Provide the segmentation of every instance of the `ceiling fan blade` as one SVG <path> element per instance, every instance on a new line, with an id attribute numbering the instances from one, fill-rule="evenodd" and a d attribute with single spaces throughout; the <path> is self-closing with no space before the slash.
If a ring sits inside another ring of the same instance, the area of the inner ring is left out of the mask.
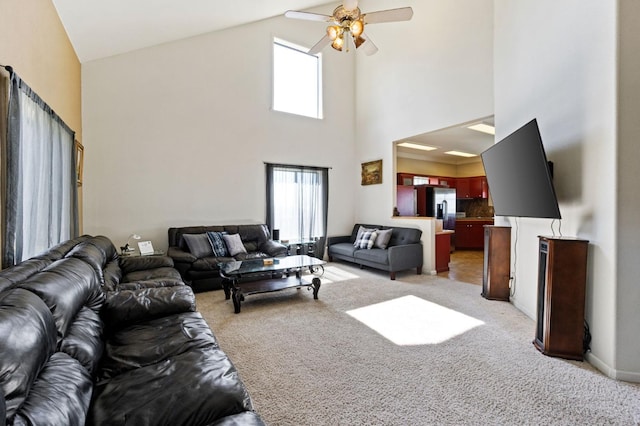
<path id="1" fill-rule="evenodd" d="M 331 22 L 333 19 L 333 17 L 328 15 L 306 12 L 290 10 L 285 12 L 284 16 L 289 18 L 314 21 L 325 22 Z"/>
<path id="2" fill-rule="evenodd" d="M 374 54 L 378 51 L 378 47 L 372 41 L 369 36 L 363 33 L 360 37 L 364 40 L 358 47 L 362 47 L 362 49 L 367 56 L 370 56 Z"/>
<path id="3" fill-rule="evenodd" d="M 307 53 L 311 55 L 314 55 L 318 53 L 323 50 L 326 46 L 330 44 L 332 40 L 331 39 L 328 35 L 325 35 L 322 39 L 313 46 Z"/>
<path id="4" fill-rule="evenodd" d="M 411 7 L 400 8 L 380 11 L 378 11 L 364 14 L 364 23 L 367 24 L 401 21 L 406 21 L 411 19 L 413 15 L 413 11 Z"/>

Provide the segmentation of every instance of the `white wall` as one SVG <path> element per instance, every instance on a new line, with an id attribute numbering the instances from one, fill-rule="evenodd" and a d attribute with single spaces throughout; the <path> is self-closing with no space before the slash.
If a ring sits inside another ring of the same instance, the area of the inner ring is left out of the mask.
<path id="1" fill-rule="evenodd" d="M 640 340 L 637 335 L 640 328 L 640 287 L 639 283 L 640 271 L 639 255 L 640 251 L 640 228 L 638 224 L 638 213 L 640 209 L 640 191 L 638 191 L 638 160 L 640 156 L 640 145 L 638 141 L 640 133 L 640 81 L 638 77 L 640 73 L 640 39 L 638 35 L 638 21 L 640 17 L 640 3 L 633 0 L 620 0 L 619 5 L 619 47 L 618 122 L 619 126 L 617 159 L 618 163 L 617 233 L 617 272 L 616 317 L 618 321 L 616 333 L 617 350 L 616 357 L 616 376 L 621 379 L 640 381 Z"/>
<path id="2" fill-rule="evenodd" d="M 563 235 L 590 240 L 589 251 L 586 314 L 593 338 L 589 360 L 608 374 L 615 368 L 616 334 L 616 180 L 616 7 L 614 3 L 594 0 L 518 0 L 495 0 L 495 106 L 496 138 L 497 142 L 533 118 L 537 118 L 548 159 L 554 162 L 554 181 L 562 215 L 561 230 Z M 533 319 L 536 314 L 536 299 L 538 235 L 552 234 L 552 221 L 543 219 L 517 219 L 504 220 L 513 226 L 512 243 L 518 234 L 518 245 L 512 244 L 512 260 L 517 253 L 515 292 L 512 302 Z M 558 232 L 560 224 L 556 223 L 553 229 Z"/>
<path id="3" fill-rule="evenodd" d="M 395 178 L 393 141 L 414 135 L 444 128 L 493 114 L 493 0 L 466 0 L 451 2 L 436 0 L 408 0 L 397 6 L 411 6 L 415 12 L 411 22 L 377 24 L 368 26 L 366 31 L 379 48 L 379 52 L 371 57 L 358 54 L 356 87 L 357 143 L 356 162 L 363 162 L 383 159 L 383 184 L 360 187 L 357 194 L 358 222 L 389 224 L 395 195 Z M 362 1 L 360 7 L 364 12 L 390 8 L 387 1 Z M 423 243 L 426 250 L 432 250 L 433 228 L 426 223 L 423 229 Z M 433 262 L 435 253 L 428 253 Z"/>
<path id="4" fill-rule="evenodd" d="M 353 195 L 359 174 L 354 145 L 354 57 L 327 50 L 324 55 L 324 86 L 325 120 L 316 120 L 271 111 L 272 40 L 274 36 L 311 47 L 323 34 L 323 26 L 280 17 L 225 31 L 200 36 L 83 64 L 83 109 L 85 136 L 85 233 L 107 235 L 118 245 L 125 242 L 129 234 L 136 233 L 153 242 L 156 248 L 167 248 L 167 227 L 227 223 L 265 223 L 265 162 L 310 165 L 330 167 L 329 236 L 351 230 L 354 220 L 355 201 Z"/>

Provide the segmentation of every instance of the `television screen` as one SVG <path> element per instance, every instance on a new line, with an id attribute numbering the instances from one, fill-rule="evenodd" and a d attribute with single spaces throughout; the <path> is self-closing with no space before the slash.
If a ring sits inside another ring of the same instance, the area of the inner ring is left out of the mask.
<path id="1" fill-rule="evenodd" d="M 545 153 L 536 119 L 534 119 L 482 153 L 481 157 L 484 167 L 491 196 L 493 201 L 495 214 L 501 216 L 548 218 L 560 219 L 561 217 L 552 179 L 551 171 Z"/>

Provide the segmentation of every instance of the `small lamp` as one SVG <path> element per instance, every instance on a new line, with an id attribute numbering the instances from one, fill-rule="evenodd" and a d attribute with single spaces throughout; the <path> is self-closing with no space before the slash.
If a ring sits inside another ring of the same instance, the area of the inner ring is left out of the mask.
<path id="1" fill-rule="evenodd" d="M 140 240 L 141 236 L 137 234 L 131 234 L 128 238 L 127 242 L 123 247 L 122 245 L 121 250 L 122 254 L 134 251 L 135 249 L 131 247 L 130 246 L 131 240 Z"/>

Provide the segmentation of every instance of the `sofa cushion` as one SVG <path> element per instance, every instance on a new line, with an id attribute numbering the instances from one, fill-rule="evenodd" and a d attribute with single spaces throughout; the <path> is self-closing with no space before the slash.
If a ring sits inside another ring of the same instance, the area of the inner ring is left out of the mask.
<path id="1" fill-rule="evenodd" d="M 125 372 L 107 380 L 99 381 L 95 387 L 92 404 L 87 424 L 132 425 L 208 425 L 220 418 L 252 409 L 250 398 L 238 375 L 237 370 L 223 351 L 210 347 L 205 349 L 194 349 L 163 361 L 147 365 Z"/>
<path id="2" fill-rule="evenodd" d="M 107 341 L 98 379 L 102 380 L 111 378 L 130 370 L 157 363 L 195 349 L 217 348 L 218 344 L 212 332 L 199 312 L 184 312 L 175 315 L 167 316 L 137 323 L 116 331 Z"/>
<path id="3" fill-rule="evenodd" d="M 361 249 L 371 249 L 373 246 L 377 237 L 377 232 L 374 230 L 367 230 L 362 232 L 359 236 L 354 243 L 354 247 Z"/>
<path id="4" fill-rule="evenodd" d="M 239 234 L 231 234 L 229 235 L 223 235 L 228 251 L 230 256 L 234 256 L 243 253 L 248 253 L 244 246 L 241 239 Z"/>
<path id="5" fill-rule="evenodd" d="M 393 230 L 392 228 L 388 228 L 390 229 L 378 230 L 377 233 L 377 237 L 374 244 L 374 247 L 382 249 L 386 249 L 391 238 Z"/>
<path id="6" fill-rule="evenodd" d="M 132 282 L 145 281 L 159 279 L 180 279 L 180 275 L 178 271 L 172 267 L 159 267 L 154 269 L 144 270 L 140 270 L 128 273 L 124 276 L 122 282 Z"/>
<path id="7" fill-rule="evenodd" d="M 6 402 L 6 418 L 12 417 L 23 403 L 30 389 L 38 374 L 56 348 L 56 325 L 50 310 L 42 300 L 33 293 L 24 289 L 13 289 L 0 294 L 0 336 L 2 336 L 2 356 L 0 356 L 0 392 L 4 391 Z"/>
<path id="8" fill-rule="evenodd" d="M 388 246 L 393 246 L 409 244 L 413 244 L 420 243 L 420 239 L 423 232 L 419 229 L 409 228 L 394 228 L 394 232 L 393 232 L 390 240 Z"/>
<path id="9" fill-rule="evenodd" d="M 87 307 L 82 307 L 78 313 L 74 321 L 69 328 L 67 335 L 60 343 L 60 351 L 64 352 L 77 360 L 91 373 L 95 372 L 103 352 L 104 344 L 102 338 L 103 323 L 98 313 Z"/>
<path id="10" fill-rule="evenodd" d="M 92 378 L 85 368 L 76 360 L 64 353 L 58 352 L 51 356 L 31 388 L 25 402 L 17 412 L 13 420 L 13 425 L 81 425 L 85 423 L 87 411 L 90 403 L 93 385 Z"/>
<path id="11" fill-rule="evenodd" d="M 368 250 L 356 250 L 353 257 L 357 260 L 361 260 L 385 265 L 389 265 L 389 254 L 387 249 L 372 248 Z"/>
<path id="12" fill-rule="evenodd" d="M 330 255 L 335 255 L 347 257 L 353 257 L 356 250 L 357 250 L 352 243 L 339 243 L 330 245 L 328 250 Z"/>
<path id="13" fill-rule="evenodd" d="M 134 290 L 122 290 L 109 294 L 101 315 L 105 320 L 106 326 L 115 329 L 141 321 L 179 313 L 195 311 L 196 307 L 195 297 L 190 287 L 185 286 L 146 288 Z"/>
<path id="14" fill-rule="evenodd" d="M 99 309 L 104 301 L 104 295 L 100 288 L 96 273 L 89 264 L 77 258 L 69 257 L 57 261 L 53 263 L 43 271 L 34 275 L 19 285 L 20 288 L 26 289 L 36 294 L 46 303 L 54 317 L 58 331 L 59 340 L 67 335 L 67 331 L 82 306 L 87 305 Z"/>
<path id="15" fill-rule="evenodd" d="M 201 234 L 188 234 L 182 235 L 187 245 L 190 252 L 195 256 L 199 258 L 213 255 L 213 251 L 211 243 L 206 233 Z"/>
<path id="16" fill-rule="evenodd" d="M 221 257 L 230 256 L 225 242 L 223 236 L 228 233 L 224 232 L 206 232 L 213 251 L 213 256 L 217 257 Z"/>
<path id="17" fill-rule="evenodd" d="M 192 271 L 219 271 L 219 264 L 222 262 L 228 262 L 236 260 L 232 257 L 223 257 L 219 258 L 211 256 L 209 257 L 199 259 L 192 263 L 191 268 Z"/>

